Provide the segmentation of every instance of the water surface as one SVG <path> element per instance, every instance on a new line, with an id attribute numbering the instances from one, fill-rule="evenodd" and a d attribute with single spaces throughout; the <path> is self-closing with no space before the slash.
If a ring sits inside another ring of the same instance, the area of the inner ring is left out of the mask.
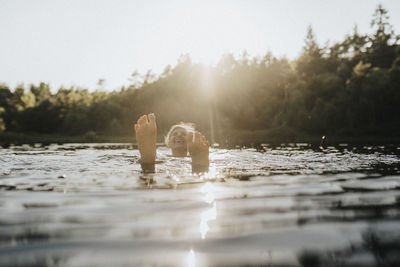
<path id="1" fill-rule="evenodd" d="M 212 149 L 210 154 L 211 164 L 210 171 L 205 174 L 192 174 L 190 160 L 168 157 L 169 151 L 162 147 L 158 149 L 158 161 L 155 174 L 143 174 L 138 163 L 139 152 L 129 144 L 70 144 L 42 146 L 11 146 L 0 150 L 0 266 L 260 266 L 400 266 L 400 147 L 395 145 L 353 147 L 345 144 L 316 150 L 307 144 L 293 144 L 255 149 Z"/>

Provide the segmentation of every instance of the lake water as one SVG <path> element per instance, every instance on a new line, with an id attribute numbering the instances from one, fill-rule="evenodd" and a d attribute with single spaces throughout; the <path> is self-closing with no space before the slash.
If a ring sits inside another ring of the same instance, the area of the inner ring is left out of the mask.
<path id="1" fill-rule="evenodd" d="M 142 174 L 138 163 L 139 152 L 128 144 L 69 144 L 42 146 L 12 146 L 0 149 L 0 266 L 309 266 L 400 266 L 400 145 L 354 147 L 344 144 L 323 149 L 313 148 L 307 144 L 293 144 L 255 149 L 210 149 L 211 164 L 209 173 L 201 175 L 192 174 L 190 160 L 168 157 L 169 151 L 162 147 L 158 149 L 158 161 L 155 174 Z"/>

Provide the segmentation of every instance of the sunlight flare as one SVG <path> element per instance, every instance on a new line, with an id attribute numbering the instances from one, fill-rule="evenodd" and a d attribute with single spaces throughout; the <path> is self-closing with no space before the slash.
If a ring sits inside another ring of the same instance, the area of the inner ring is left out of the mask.
<path id="1" fill-rule="evenodd" d="M 188 254 L 186 260 L 186 267 L 195 267 L 195 254 L 193 250 L 194 249 L 191 249 Z"/>
<path id="2" fill-rule="evenodd" d="M 213 207 L 203 212 L 201 216 L 200 227 L 201 238 L 204 240 L 210 228 L 209 227 L 208 222 L 212 220 L 215 220 L 217 216 L 216 202 L 213 202 Z"/>
<path id="3" fill-rule="evenodd" d="M 216 187 L 211 182 L 207 182 L 201 187 L 200 192 L 205 194 L 204 201 L 209 204 L 212 204 L 212 207 L 206 210 L 201 214 L 201 218 L 200 222 L 199 229 L 201 236 L 203 240 L 206 236 L 210 228 L 209 227 L 208 222 L 216 219 L 217 215 L 216 203 L 215 198 Z"/>
<path id="4" fill-rule="evenodd" d="M 215 195 L 216 189 L 215 184 L 214 186 L 211 182 L 207 182 L 204 184 L 205 185 L 201 187 L 200 192 L 205 194 L 204 199 L 205 202 L 210 204 L 214 202 L 215 200 Z"/>
<path id="5" fill-rule="evenodd" d="M 208 181 L 206 180 L 212 180 L 216 179 L 221 178 L 223 177 L 219 171 L 214 167 L 216 166 L 210 166 L 208 172 L 202 174 L 200 178 L 203 180 Z M 202 193 L 206 193 L 206 192 L 208 189 L 203 186 L 201 190 Z M 212 154 L 210 154 L 210 160 L 212 160 L 216 157 Z M 215 185 L 212 185 L 211 183 L 213 189 L 213 193 L 216 189 Z M 206 182 L 207 187 L 209 187 Z M 204 191 L 205 189 L 206 191 Z"/>

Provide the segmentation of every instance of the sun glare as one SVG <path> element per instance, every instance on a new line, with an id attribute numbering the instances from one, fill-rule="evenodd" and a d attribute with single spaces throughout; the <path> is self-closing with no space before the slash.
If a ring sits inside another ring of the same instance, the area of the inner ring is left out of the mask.
<path id="1" fill-rule="evenodd" d="M 189 267 L 195 267 L 195 254 L 193 250 L 194 249 L 191 249 L 188 254 L 186 260 L 186 266 Z"/>
<path id="2" fill-rule="evenodd" d="M 215 186 L 211 183 L 210 182 L 206 182 L 204 185 L 204 186 L 201 187 L 200 192 L 205 194 L 205 196 L 204 198 L 205 202 L 210 204 L 214 202 L 215 198 L 215 196 L 214 194 L 216 190 Z"/>
<path id="3" fill-rule="evenodd" d="M 213 206 L 209 209 L 203 212 L 201 216 L 200 227 L 200 231 L 202 239 L 204 239 L 206 236 L 210 228 L 209 227 L 208 222 L 216 219 L 217 215 L 216 203 L 214 202 L 213 201 Z"/>
<path id="4" fill-rule="evenodd" d="M 201 238 L 204 239 L 209 231 L 209 227 L 208 222 L 212 220 L 215 220 L 217 216 L 217 211 L 215 198 L 214 194 L 216 190 L 215 186 L 212 183 L 208 182 L 200 189 L 201 193 L 205 193 L 204 201 L 209 204 L 212 204 L 212 207 L 202 212 L 201 217 L 199 228 L 200 234 L 201 234 Z"/>
<path id="5" fill-rule="evenodd" d="M 190 1 L 190 3 L 179 3 L 179 8 L 176 9 L 175 14 L 169 16 L 168 28 L 160 28 L 159 31 L 163 31 L 163 36 L 167 37 L 165 45 L 172 46 L 170 51 L 179 50 L 181 54 L 189 53 L 195 62 L 206 64 L 216 64 L 223 54 L 231 52 L 240 52 L 235 49 L 241 46 L 240 50 L 244 50 L 247 47 L 245 43 L 246 39 L 243 35 L 244 33 L 253 34 L 257 34 L 254 25 L 249 25 L 249 22 L 243 16 L 238 8 L 233 5 L 228 8 L 220 3 L 214 1 L 194 2 Z"/>

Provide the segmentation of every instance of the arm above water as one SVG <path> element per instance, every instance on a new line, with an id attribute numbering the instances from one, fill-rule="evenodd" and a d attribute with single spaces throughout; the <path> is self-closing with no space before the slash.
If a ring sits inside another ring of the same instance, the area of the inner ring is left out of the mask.
<path id="1" fill-rule="evenodd" d="M 204 172 L 208 172 L 209 168 L 209 143 L 207 140 L 200 132 L 197 131 L 193 133 L 189 133 L 187 138 L 189 139 L 187 140 L 188 146 L 188 150 L 192 160 L 192 172 L 195 173 Z"/>
<path id="2" fill-rule="evenodd" d="M 140 162 L 143 172 L 155 172 L 156 147 L 157 128 L 156 123 L 156 116 L 152 113 L 150 114 L 141 116 L 138 120 L 134 127 L 135 128 L 136 140 L 138 144 L 138 148 L 141 156 L 139 163 Z"/>

